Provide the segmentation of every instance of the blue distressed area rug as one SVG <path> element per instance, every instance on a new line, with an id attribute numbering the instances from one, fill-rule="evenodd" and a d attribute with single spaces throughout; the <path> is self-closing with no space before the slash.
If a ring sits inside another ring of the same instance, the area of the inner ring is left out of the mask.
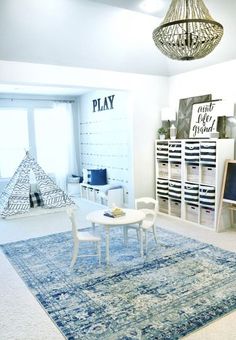
<path id="1" fill-rule="evenodd" d="M 72 251 L 72 240 L 70 232 L 61 233 L 33 239 L 2 245 L 2 249 L 28 287 L 66 338 L 89 340 L 98 339 L 127 340 L 178 339 L 220 317 L 236 308 L 236 254 L 182 236 L 163 229 L 158 229 L 159 241 L 158 249 L 154 247 L 154 243 L 149 245 L 149 255 L 142 260 L 139 256 L 139 249 L 137 240 L 131 230 L 128 247 L 124 246 L 121 228 L 111 230 L 111 264 L 108 269 L 105 264 L 105 243 L 103 238 L 102 250 L 103 264 L 99 267 L 96 257 L 79 258 L 72 272 L 69 268 Z M 84 251 L 92 252 L 85 247 Z"/>

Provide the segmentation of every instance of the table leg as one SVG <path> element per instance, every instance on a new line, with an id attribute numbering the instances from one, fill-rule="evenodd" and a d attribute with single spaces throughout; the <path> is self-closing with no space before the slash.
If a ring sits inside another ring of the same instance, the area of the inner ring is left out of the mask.
<path id="1" fill-rule="evenodd" d="M 127 246 L 128 240 L 128 231 L 127 226 L 123 226 L 123 233 L 124 241 L 124 245 Z"/>
<path id="2" fill-rule="evenodd" d="M 92 223 L 92 226 L 93 234 L 95 234 L 95 223 Z"/>
<path id="3" fill-rule="evenodd" d="M 142 258 L 144 256 L 143 249 L 143 229 L 141 228 L 141 224 L 143 223 L 139 223 L 139 228 L 140 242 L 140 254 Z"/>
<path id="4" fill-rule="evenodd" d="M 109 247 L 110 245 L 110 237 L 109 226 L 105 226 L 106 238 L 106 264 L 109 265 L 110 261 Z"/>

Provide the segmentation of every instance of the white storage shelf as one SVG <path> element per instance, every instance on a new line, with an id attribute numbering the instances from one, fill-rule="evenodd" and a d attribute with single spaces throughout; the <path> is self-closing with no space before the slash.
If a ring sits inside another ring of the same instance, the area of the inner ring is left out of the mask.
<path id="1" fill-rule="evenodd" d="M 234 139 L 201 140 L 193 139 L 187 140 L 156 140 L 155 144 L 156 166 L 156 198 L 159 204 L 159 213 L 165 214 L 177 218 L 217 231 L 223 230 L 223 225 L 217 230 L 217 225 L 218 211 L 225 160 L 234 158 Z"/>

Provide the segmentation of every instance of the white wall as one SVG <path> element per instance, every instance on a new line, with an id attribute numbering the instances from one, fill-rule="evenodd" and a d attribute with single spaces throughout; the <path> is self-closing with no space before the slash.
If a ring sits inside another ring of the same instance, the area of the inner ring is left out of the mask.
<path id="1" fill-rule="evenodd" d="M 133 167 L 130 172 L 131 176 L 130 182 L 133 189 L 130 193 L 130 201 L 132 202 L 134 197 L 138 197 L 143 195 L 154 196 L 154 190 L 155 186 L 154 177 L 154 143 L 157 129 L 160 125 L 160 111 L 162 107 L 167 105 L 168 85 L 168 78 L 164 77 L 154 76 L 89 69 L 38 64 L 0 61 L 0 83 L 7 84 L 19 84 L 41 86 L 76 87 L 87 87 L 88 91 L 92 89 L 101 89 L 124 90 L 129 92 L 129 106 L 131 130 L 129 135 L 130 139 L 131 153 L 129 162 Z"/>
<path id="2" fill-rule="evenodd" d="M 212 99 L 219 99 L 228 100 L 236 104 L 236 88 L 235 84 L 236 78 L 236 59 L 231 61 L 227 62 L 200 69 L 195 71 L 185 73 L 175 76 L 169 78 L 169 105 L 174 106 L 178 111 L 178 105 L 179 99 L 184 98 L 207 94 L 212 94 Z M 236 138 L 236 127 L 228 122 L 227 127 L 228 137 L 232 138 Z"/>
<path id="3" fill-rule="evenodd" d="M 129 92 L 129 103 L 130 121 L 132 126 L 130 134 L 131 156 L 130 163 L 134 165 L 130 172 L 131 176 L 130 183 L 134 191 L 130 193 L 131 202 L 134 197 L 138 197 L 144 195 L 154 196 L 154 141 L 156 137 L 157 128 L 161 125 L 160 118 L 160 111 L 162 107 L 172 104 L 177 108 L 179 99 L 209 93 L 215 98 L 232 99 L 236 104 L 236 88 L 235 84 L 236 74 L 236 60 L 216 65 L 196 71 L 182 74 L 170 78 L 117 72 L 78 68 L 48 65 L 14 62 L 0 61 L 0 83 L 11 84 L 17 84 L 66 87 L 87 87 L 88 91 L 92 89 L 101 89 L 124 90 Z"/>
<path id="4" fill-rule="evenodd" d="M 125 91 L 117 91 L 111 90 L 107 91 L 97 90 L 88 93 L 79 97 L 79 124 L 78 129 L 80 137 L 80 147 L 79 149 L 81 166 L 80 171 L 82 176 L 82 169 L 105 168 L 107 171 L 108 184 L 122 185 L 124 192 L 125 204 L 128 205 L 130 186 L 130 180 L 132 173 L 133 164 L 129 164 L 130 144 L 130 140 L 129 136 L 131 132 L 130 123 L 129 119 L 130 115 L 128 104 L 128 93 Z M 105 97 L 108 102 L 109 110 L 98 110 L 98 105 L 93 109 L 93 101 L 99 99 L 103 107 Z M 109 96 L 114 96 L 112 102 L 112 107 L 110 110 Z"/>
<path id="5" fill-rule="evenodd" d="M 124 90 L 129 92 L 129 108 L 131 125 L 130 142 L 132 152 L 130 162 L 133 166 L 130 182 L 134 190 L 130 192 L 131 202 L 134 197 L 145 195 L 154 196 L 154 141 L 157 129 L 161 125 L 160 118 L 160 111 L 162 107 L 172 104 L 178 109 L 178 103 L 179 99 L 209 93 L 215 98 L 232 99 L 236 104 L 236 88 L 235 84 L 236 74 L 236 60 L 224 63 L 171 77 L 162 77 L 134 74 L 88 69 L 47 65 L 14 62 L 0 61 L 0 83 L 11 84 L 17 84 L 66 87 L 87 87 L 88 91 L 92 89 L 101 89 Z"/>
<path id="6" fill-rule="evenodd" d="M 180 98 L 186 98 L 199 95 L 206 94 L 212 94 L 212 99 L 226 99 L 233 100 L 236 104 L 236 88 L 235 84 L 236 76 L 236 60 L 231 61 L 219 64 L 193 71 L 170 77 L 169 80 L 169 103 L 178 109 L 178 102 Z"/>

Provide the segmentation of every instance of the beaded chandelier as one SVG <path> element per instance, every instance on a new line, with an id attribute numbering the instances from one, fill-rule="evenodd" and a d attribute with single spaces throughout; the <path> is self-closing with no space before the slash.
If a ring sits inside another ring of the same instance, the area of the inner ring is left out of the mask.
<path id="1" fill-rule="evenodd" d="M 212 18 L 208 10 L 202 0 L 172 0 L 171 4 L 163 21 L 153 32 L 153 39 L 156 45 L 164 55 L 172 59 L 181 60 L 193 60 L 202 58 L 211 53 L 220 41 L 223 35 L 223 26 Z"/>

